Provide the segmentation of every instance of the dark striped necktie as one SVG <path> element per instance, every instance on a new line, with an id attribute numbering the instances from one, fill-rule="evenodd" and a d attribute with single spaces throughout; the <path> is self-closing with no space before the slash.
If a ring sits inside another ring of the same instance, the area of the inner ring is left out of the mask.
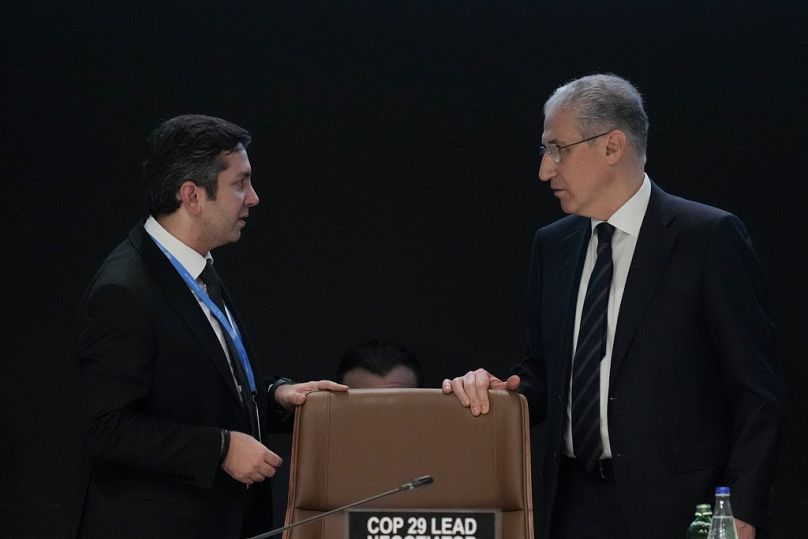
<path id="1" fill-rule="evenodd" d="M 588 285 L 582 310 L 577 345 L 572 370 L 572 394 L 571 417 L 573 444 L 573 450 L 576 458 L 592 473 L 598 469 L 598 461 L 602 453 L 600 430 L 600 363 L 606 353 L 607 325 L 607 309 L 613 270 L 611 240 L 614 227 L 604 222 L 597 225 L 596 230 L 598 236 L 597 257 Z"/>

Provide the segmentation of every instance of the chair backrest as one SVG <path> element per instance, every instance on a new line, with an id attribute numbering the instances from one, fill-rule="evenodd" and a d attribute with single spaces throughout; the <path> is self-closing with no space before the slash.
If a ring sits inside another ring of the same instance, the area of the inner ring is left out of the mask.
<path id="1" fill-rule="evenodd" d="M 440 389 L 366 389 L 343 393 L 317 392 L 308 395 L 306 404 L 296 412 L 294 429 L 286 525 L 394 488 L 418 476 L 430 474 L 435 483 L 415 490 L 402 492 L 367 504 L 363 508 L 405 509 L 502 509 L 502 538 L 533 538 L 533 526 L 528 413 L 526 399 L 519 394 L 503 391 L 490 391 L 491 407 L 487 415 L 475 417 L 451 395 L 444 395 Z M 288 530 L 285 539 L 343 539 L 346 535 L 345 514 L 335 514 L 318 521 Z"/>

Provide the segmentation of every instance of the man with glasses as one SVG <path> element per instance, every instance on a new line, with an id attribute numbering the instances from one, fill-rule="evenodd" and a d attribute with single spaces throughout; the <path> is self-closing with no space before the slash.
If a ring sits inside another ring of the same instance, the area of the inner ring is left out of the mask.
<path id="1" fill-rule="evenodd" d="M 529 280 L 528 354 L 503 381 L 483 368 L 443 382 L 443 392 L 452 393 L 475 415 L 489 412 L 488 389 L 518 390 L 527 397 L 533 424 L 546 420 L 547 448 L 543 464 L 540 536 L 558 538 L 656 537 L 678 539 L 684 535 L 695 504 L 713 499 L 713 487 L 729 484 L 739 536 L 750 539 L 766 525 L 781 425 L 783 382 L 775 351 L 772 319 L 767 305 L 763 273 L 743 223 L 730 213 L 667 194 L 645 174 L 648 121 L 639 92 L 627 81 L 612 75 L 591 75 L 560 86 L 545 103 L 539 179 L 548 184 L 568 216 L 539 230 L 535 236 Z"/>

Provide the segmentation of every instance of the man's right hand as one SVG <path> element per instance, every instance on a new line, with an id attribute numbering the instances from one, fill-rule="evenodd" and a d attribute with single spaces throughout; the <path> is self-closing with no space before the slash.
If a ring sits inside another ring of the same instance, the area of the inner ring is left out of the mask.
<path id="1" fill-rule="evenodd" d="M 473 415 L 487 414 L 490 408 L 488 394 L 488 389 L 501 389 L 515 391 L 520 383 L 519 375 L 512 375 L 504 381 L 501 380 L 484 369 L 480 368 L 474 371 L 470 371 L 463 376 L 452 379 L 443 379 L 442 389 L 445 394 L 453 393 L 464 406 L 471 409 Z"/>
<path id="2" fill-rule="evenodd" d="M 244 433 L 231 431 L 229 448 L 225 458 L 221 465 L 223 470 L 239 482 L 249 485 L 256 482 L 261 482 L 275 474 L 277 468 L 283 463 L 282 459 L 250 435 Z"/>

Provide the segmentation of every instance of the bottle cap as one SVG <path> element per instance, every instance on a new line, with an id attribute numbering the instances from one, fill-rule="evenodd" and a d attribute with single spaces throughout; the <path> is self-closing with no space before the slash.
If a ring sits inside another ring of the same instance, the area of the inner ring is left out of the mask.
<path id="1" fill-rule="evenodd" d="M 729 495 L 730 493 L 730 487 L 726 486 L 718 486 L 720 487 L 716 487 L 715 492 L 716 495 Z"/>
<path id="2" fill-rule="evenodd" d="M 707 513 L 711 513 L 711 506 L 708 504 L 698 504 L 696 507 L 696 512 L 702 514 Z"/>

